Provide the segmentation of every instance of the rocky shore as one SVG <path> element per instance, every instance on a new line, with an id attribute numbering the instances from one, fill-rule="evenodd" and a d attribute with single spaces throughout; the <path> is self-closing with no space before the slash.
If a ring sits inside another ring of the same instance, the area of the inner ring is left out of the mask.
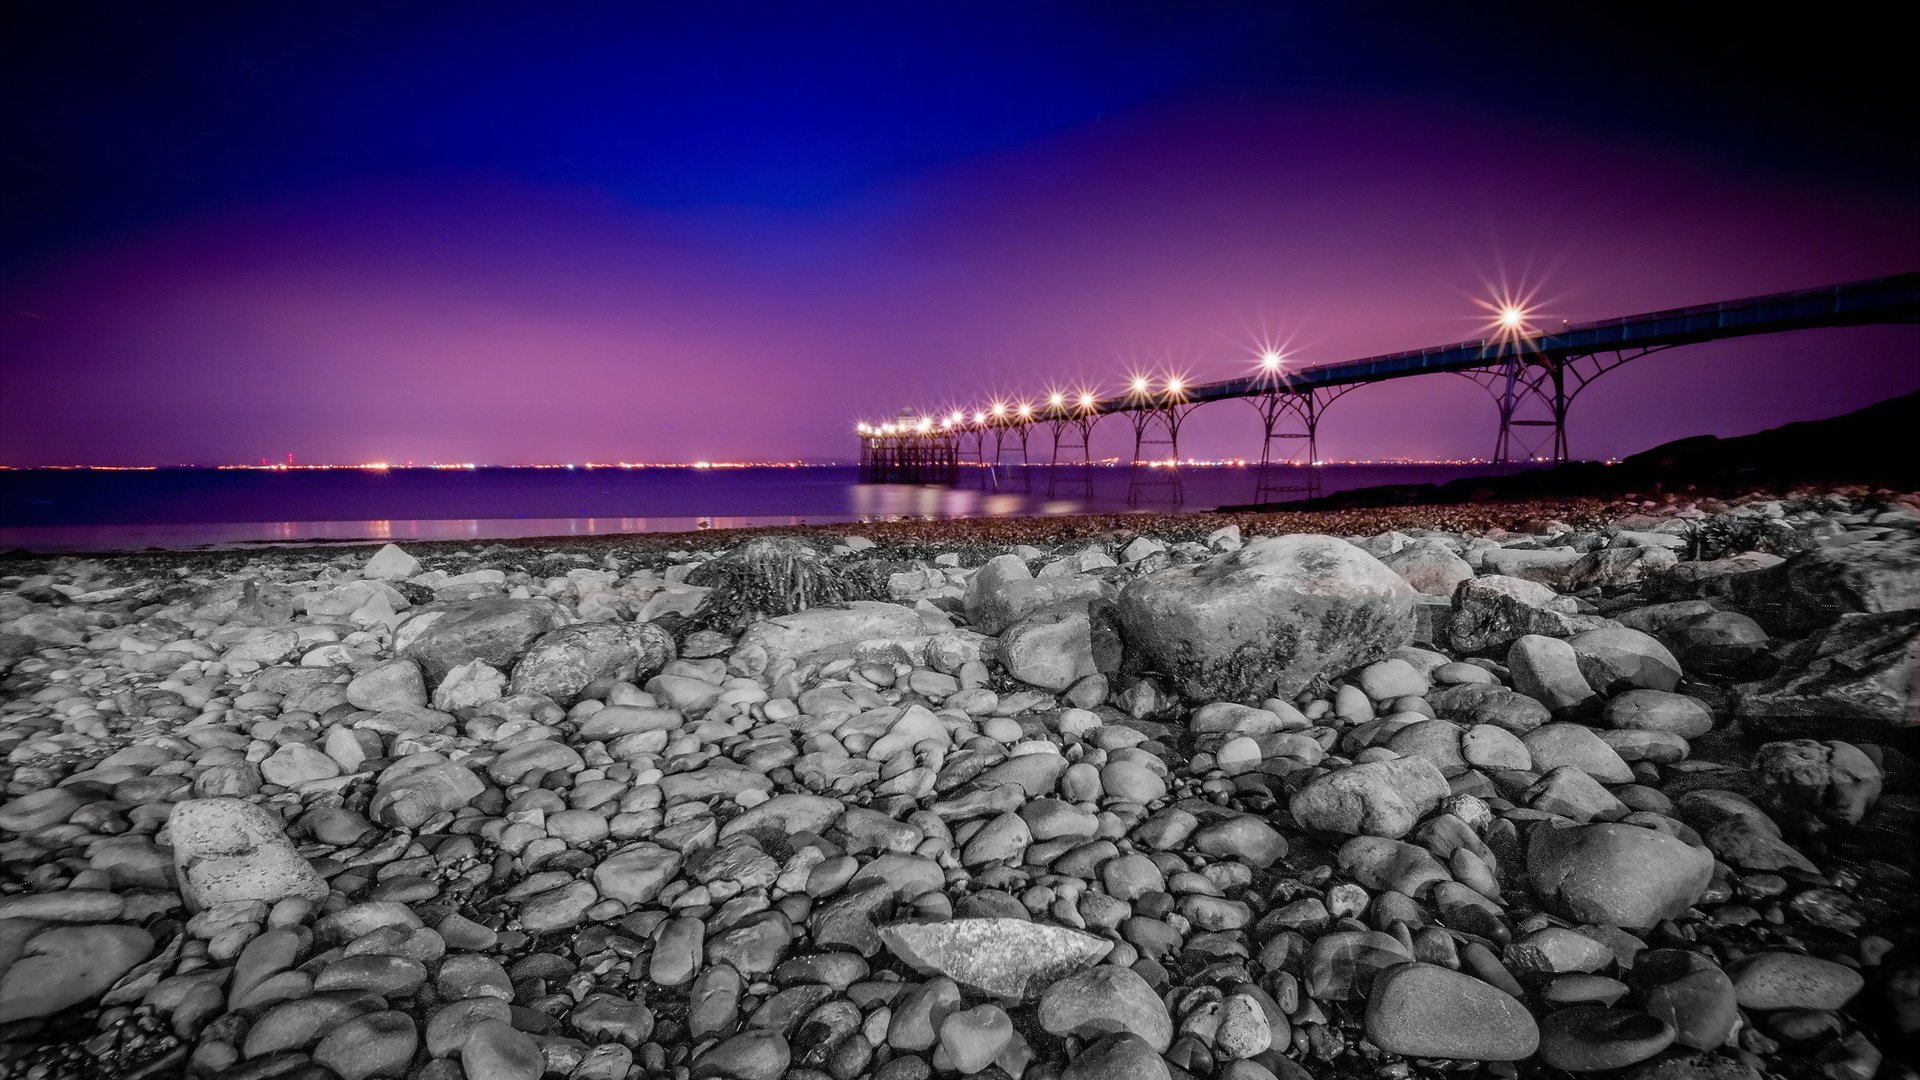
<path id="1" fill-rule="evenodd" d="M 12 560 L 0 574 L 0 1076 L 250 1080 L 1011 1077 L 1026 1080 L 1604 1074 L 1642 1080 L 1914 1077 L 1920 1030 L 1920 925 L 1914 873 L 1920 538 L 1915 499 L 1854 490 L 1695 504 L 1614 502 L 1388 512 L 822 528 L 803 534 Z"/>

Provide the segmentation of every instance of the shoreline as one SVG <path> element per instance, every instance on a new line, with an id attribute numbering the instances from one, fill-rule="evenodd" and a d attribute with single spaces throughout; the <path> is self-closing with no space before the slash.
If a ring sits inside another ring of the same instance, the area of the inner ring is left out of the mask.
<path id="1" fill-rule="evenodd" d="M 314 1064 L 342 1076 L 879 1076 L 906 1080 L 995 1068 L 1004 1076 L 1427 1075 L 1422 1060 L 1482 1061 L 1529 1079 L 1605 1066 L 1627 1080 L 1752 1080 L 1838 1061 L 1863 1076 L 1899 1055 L 1920 962 L 1915 851 L 1920 785 L 1910 687 L 1920 627 L 1920 495 L 1828 487 L 1775 496 L 1556 499 L 1329 511 L 974 519 L 610 536 L 21 558 L 0 561 L 0 914 L 11 965 L 0 972 L 0 1068 L 62 1077 L 275 1075 Z"/>

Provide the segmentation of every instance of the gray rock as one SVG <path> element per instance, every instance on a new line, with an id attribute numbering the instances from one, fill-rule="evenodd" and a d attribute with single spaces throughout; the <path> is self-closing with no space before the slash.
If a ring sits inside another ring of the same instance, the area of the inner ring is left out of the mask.
<path id="1" fill-rule="evenodd" d="M 1130 968 L 1106 964 L 1060 979 L 1047 988 L 1040 1000 L 1037 1019 L 1044 1030 L 1056 1036 L 1074 1035 L 1090 1041 L 1111 1034 L 1131 1034 L 1143 1040 L 1157 1053 L 1164 1053 L 1172 1041 L 1173 1025 L 1167 1009 L 1148 983 Z"/>
<path id="2" fill-rule="evenodd" d="M 1920 609 L 1920 538 L 1909 535 L 1897 539 L 1866 541 L 1802 552 L 1773 567 L 1728 578 L 1726 596 L 1733 607 L 1753 617 L 1772 634 L 1798 635 L 1826 628 L 1844 616 L 1857 613 L 1913 613 Z"/>
<path id="3" fill-rule="evenodd" d="M 420 573 L 420 562 L 395 544 L 385 544 L 371 556 L 362 568 L 362 575 L 371 579 L 390 581 L 407 579 Z"/>
<path id="4" fill-rule="evenodd" d="M 1091 1043 L 1060 1072 L 1060 1080 L 1170 1080 L 1171 1074 L 1166 1061 L 1156 1049 L 1140 1036 L 1130 1033 L 1117 1033 L 1104 1036 Z"/>
<path id="5" fill-rule="evenodd" d="M 1600 1072 L 1624 1068 L 1652 1058 L 1673 1043 L 1676 1030 L 1665 1021 L 1645 1013 L 1598 1004 L 1579 1004 L 1549 1014 L 1542 1025 L 1540 1057 L 1547 1065 L 1572 1073 Z"/>
<path id="6" fill-rule="evenodd" d="M 1524 1005 L 1507 993 L 1472 976 L 1432 964 L 1410 963 L 1389 969 L 1374 980 L 1365 1018 L 1367 1038 L 1383 1050 L 1409 1057 L 1488 1061 L 1519 1061 L 1532 1055 L 1539 1045 L 1540 1031 Z"/>
<path id="7" fill-rule="evenodd" d="M 386 825 L 403 828 L 417 828 L 436 815 L 461 808 L 486 791 L 486 784 L 469 769 L 435 754 L 423 754 L 404 758 L 388 767 L 378 778 L 375 793 L 369 807 L 369 816 Z"/>
<path id="8" fill-rule="evenodd" d="M 1481 565 L 1487 574 L 1514 578 L 1548 586 L 1558 585 L 1565 581 L 1569 572 L 1582 557 L 1580 552 L 1564 547 L 1542 548 L 1496 548 L 1483 553 Z"/>
<path id="9" fill-rule="evenodd" d="M 428 692 L 418 664 L 408 658 L 397 658 L 376 665 L 357 675 L 346 686 L 347 701 L 359 709 L 375 712 L 428 705 Z"/>
<path id="10" fill-rule="evenodd" d="M 1781 951 L 1766 951 L 1752 954 L 1733 964 L 1728 970 L 1738 1003 L 1745 1008 L 1762 1010 L 1807 1009 L 1829 1010 L 1842 1008 L 1863 990 L 1865 979 L 1858 969 L 1805 954 Z"/>
<path id="11" fill-rule="evenodd" d="M 1753 730 L 1766 735 L 1884 739 L 1920 725 L 1920 714 L 1912 695 L 1920 677 L 1915 658 L 1920 655 L 1920 610 L 1845 616 L 1831 627 L 1781 651 L 1779 672 L 1768 681 L 1741 686 L 1734 710 Z"/>
<path id="12" fill-rule="evenodd" d="M 1597 710 L 1601 703 L 1582 672 L 1576 652 L 1569 642 L 1555 638 L 1529 634 L 1516 639 L 1508 650 L 1507 659 L 1515 691 L 1539 701 L 1556 715 L 1580 715 Z"/>
<path id="13" fill-rule="evenodd" d="M 1673 691 L 1682 676 L 1680 665 L 1671 652 L 1651 635 L 1620 626 L 1588 630 L 1574 636 L 1568 643 L 1575 653 L 1579 669 L 1589 686 L 1601 694 L 1610 696 L 1634 689 Z"/>
<path id="14" fill-rule="evenodd" d="M 1295 821 L 1307 829 L 1343 835 L 1370 835 L 1396 839 L 1404 835 L 1451 792 L 1445 777 L 1431 762 L 1420 758 L 1403 758 L 1351 766 L 1312 780 L 1293 795 L 1288 806 Z"/>
<path id="15" fill-rule="evenodd" d="M 61 925 L 41 929 L 27 938 L 19 955 L 3 954 L 7 962 L 0 974 L 0 1024 L 47 1016 L 98 997 L 154 952 L 154 938 L 137 926 L 97 925 Z"/>
<path id="16" fill-rule="evenodd" d="M 1407 544 L 1398 551 L 1380 556 L 1382 563 L 1400 575 L 1419 593 L 1432 596 L 1451 597 L 1460 583 L 1474 578 L 1473 568 L 1444 543 L 1437 540 L 1423 539 Z"/>
<path id="17" fill-rule="evenodd" d="M 182 897 L 197 911 L 222 903 L 253 900 L 271 903 L 296 896 L 316 903 L 326 897 L 329 889 L 308 861 L 297 853 L 278 821 L 257 805 L 233 798 L 190 799 L 174 805 L 167 827 Z"/>
<path id="18" fill-rule="evenodd" d="M 566 707 L 575 703 L 590 684 L 604 680 L 620 680 L 639 684 L 651 678 L 676 656 L 672 637 L 654 624 L 582 623 L 550 631 L 537 638 L 513 668 L 509 693 L 543 695 Z"/>
<path id="19" fill-rule="evenodd" d="M 455 667 L 479 659 L 496 669 L 509 670 L 539 636 L 566 623 L 565 610 L 550 600 L 493 598 L 430 604 L 415 611 L 395 628 L 394 647 L 396 654 L 418 661 L 428 683 L 438 686 Z"/>
<path id="20" fill-rule="evenodd" d="M 1527 847 L 1527 873 L 1534 893 L 1550 911 L 1576 921 L 1643 930 L 1686 911 L 1704 895 L 1713 874 L 1713 855 L 1666 833 L 1626 824 L 1596 824 L 1559 827 L 1543 824 L 1533 828 Z"/>
<path id="21" fill-rule="evenodd" d="M 1195 565 L 1172 568 L 1136 579 L 1120 594 L 1119 613 L 1129 651 L 1143 666 L 1171 677 L 1188 697 L 1198 700 L 1252 701 L 1269 696 L 1292 696 L 1318 675 L 1352 669 L 1383 657 L 1412 638 L 1414 589 L 1362 549 L 1332 537 L 1296 535 L 1256 540 L 1237 551 Z"/>
<path id="22" fill-rule="evenodd" d="M 1604 784 L 1630 783 L 1634 778 L 1631 768 L 1593 729 L 1581 724 L 1565 723 L 1550 723 L 1527 733 L 1520 738 L 1530 754 L 1535 770 L 1544 772 L 1563 767 L 1577 768 Z"/>
<path id="23" fill-rule="evenodd" d="M 1556 582 L 1559 587 L 1574 591 L 1596 588 L 1610 591 L 1631 588 L 1677 564 L 1679 558 L 1673 551 L 1656 547 L 1608 547 L 1586 553 L 1565 568 Z"/>
<path id="24" fill-rule="evenodd" d="M 1531 634 L 1564 638 L 1592 626 L 1593 620 L 1578 614 L 1574 600 L 1561 596 L 1545 585 L 1508 576 L 1490 575 L 1463 582 L 1456 590 L 1451 601 L 1452 613 L 1447 625 L 1448 643 L 1458 651 L 1471 654 L 1499 653 L 1521 637 Z"/>
<path id="25" fill-rule="evenodd" d="M 1767 807 L 1772 810 L 1776 821 L 1784 820 L 1806 833 L 1856 827 L 1876 802 L 1882 790 L 1883 778 L 1880 768 L 1858 748 L 1846 742 L 1804 739 L 1769 743 L 1757 750 L 1753 770 Z"/>
<path id="26" fill-rule="evenodd" d="M 1667 644 L 1686 671 L 1717 677 L 1746 679 L 1766 674 L 1764 668 L 1769 658 L 1771 640 L 1765 629 L 1754 619 L 1736 612 L 1714 610 L 1671 622 L 1659 631 L 1658 636 Z"/>
<path id="27" fill-rule="evenodd" d="M 1688 739 L 1700 738 L 1714 729 L 1713 713 L 1705 703 L 1693 697 L 1655 690 L 1635 689 L 1608 700 L 1602 712 L 1602 723 L 1612 729 L 1662 732 Z"/>
<path id="28" fill-rule="evenodd" d="M 895 604 L 856 600 L 843 608 L 817 608 L 756 622 L 742 634 L 735 652 L 757 649 L 764 650 L 770 661 L 813 659 L 820 660 L 851 656 L 854 644 L 868 639 L 896 639 L 918 636 L 925 631 L 920 619 L 911 609 Z"/>
<path id="29" fill-rule="evenodd" d="M 945 975 L 970 992 L 1012 1003 L 1035 998 L 1056 981 L 1091 967 L 1111 950 L 1113 942 L 1068 928 L 1006 918 L 962 918 L 940 923 L 907 923 L 880 928 L 879 937 L 886 949 L 914 970 L 926 975 Z"/>
<path id="30" fill-rule="evenodd" d="M 1045 609 L 1026 616 L 1004 631 L 1000 639 L 1000 650 L 1003 664 L 1010 675 L 1024 683 L 1057 692 L 1065 690 L 1081 679 L 1097 673 L 1092 643 L 1092 629 L 1087 610 Z"/>
<path id="31" fill-rule="evenodd" d="M 1044 608 L 1066 604 L 1110 601 L 1116 594 L 1115 586 L 1103 578 L 1088 574 L 1074 573 L 1033 577 L 1020 557 L 1002 554 L 984 563 L 969 579 L 963 603 L 968 620 L 982 634 L 999 635 L 1015 623 Z"/>

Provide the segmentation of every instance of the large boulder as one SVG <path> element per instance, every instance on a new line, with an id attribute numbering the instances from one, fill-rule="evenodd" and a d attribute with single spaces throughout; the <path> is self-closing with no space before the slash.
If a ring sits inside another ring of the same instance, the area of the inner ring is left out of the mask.
<path id="1" fill-rule="evenodd" d="M 1884 739 L 1920 727 L 1920 711 L 1915 708 L 1916 654 L 1920 654 L 1920 610 L 1846 615 L 1828 629 L 1779 652 L 1780 670 L 1767 681 L 1742 686 L 1733 711 L 1754 731 L 1768 735 Z"/>
<path id="2" fill-rule="evenodd" d="M 1642 930 L 1683 913 L 1703 896 L 1713 876 L 1713 854 L 1662 831 L 1625 824 L 1591 824 L 1563 827 L 1542 823 L 1530 833 L 1527 854 L 1527 871 L 1532 890 L 1550 912 L 1577 921 Z"/>
<path id="3" fill-rule="evenodd" d="M 403 758 L 389 766 L 378 778 L 374 795 L 369 805 L 369 814 L 377 821 L 396 828 L 416 828 L 435 816 L 465 806 L 486 791 L 486 784 L 470 769 L 434 753 L 423 753 Z"/>
<path id="4" fill-rule="evenodd" d="M 595 681 L 615 680 L 641 683 L 660 671 L 676 655 L 672 636 L 653 624 L 582 623 L 549 631 L 536 639 L 514 667 L 508 690 L 514 694 L 543 695 L 564 706 L 572 706 Z"/>
<path id="5" fill-rule="evenodd" d="M 1120 594 L 1119 613 L 1130 655 L 1144 668 L 1169 676 L 1187 696 L 1201 701 L 1245 701 L 1296 694 L 1317 677 L 1330 677 L 1382 658 L 1412 639 L 1414 590 L 1400 576 L 1357 547 L 1331 536 L 1299 535 L 1258 539 L 1237 551 L 1198 564 L 1169 569 L 1136 579 Z"/>
<path id="6" fill-rule="evenodd" d="M 1793 635 L 1824 629 L 1846 614 L 1912 612 L 1920 608 L 1920 537 L 1904 536 L 1898 539 L 1865 541 L 1802 552 L 1771 568 L 1734 576 L 1727 581 L 1726 596 L 1734 607 L 1751 616 L 1771 633 Z"/>
<path id="7" fill-rule="evenodd" d="M 499 670 L 509 670 L 540 636 L 567 623 L 567 614 L 559 605 L 549 600 L 494 597 L 432 604 L 417 610 L 396 627 L 393 644 L 396 654 L 419 662 L 429 686 L 438 686 L 455 667 L 478 659 Z"/>

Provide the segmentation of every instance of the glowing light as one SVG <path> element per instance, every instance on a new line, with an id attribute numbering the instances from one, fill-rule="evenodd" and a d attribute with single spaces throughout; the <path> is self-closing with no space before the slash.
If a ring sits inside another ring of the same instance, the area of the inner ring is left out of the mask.
<path id="1" fill-rule="evenodd" d="M 963 413 L 956 410 L 947 416 L 947 421 L 948 425 L 952 425 L 961 423 L 963 419 Z"/>
<path id="2" fill-rule="evenodd" d="M 1132 390 L 1136 393 L 1143 393 L 1147 392 L 1150 386 L 1150 381 L 1145 375 L 1136 375 L 1132 381 Z"/>
<path id="3" fill-rule="evenodd" d="M 1276 372 L 1282 368 L 1283 359 L 1280 353 L 1269 349 L 1260 357 L 1262 369 L 1269 372 Z"/>
<path id="4" fill-rule="evenodd" d="M 1007 405 L 1003 402 L 995 401 L 991 407 L 991 414 L 996 418 L 1005 416 L 1007 410 Z"/>
<path id="5" fill-rule="evenodd" d="M 1096 398 L 1092 393 L 1083 391 L 1078 398 L 1078 402 L 1081 408 L 1092 408 L 1096 402 Z"/>
<path id="6" fill-rule="evenodd" d="M 1510 305 L 1503 308 L 1498 315 L 1501 326 L 1510 330 L 1518 330 L 1525 324 L 1525 312 L 1520 308 Z"/>
<path id="7" fill-rule="evenodd" d="M 1177 395 L 1183 391 L 1184 384 L 1182 379 L 1177 376 L 1171 376 L 1166 381 L 1166 389 L 1167 393 Z"/>
<path id="8" fill-rule="evenodd" d="M 1026 403 L 1022 403 L 1018 408 L 1018 415 L 1023 418 L 1030 418 L 1033 412 L 1033 405 Z"/>
<path id="9" fill-rule="evenodd" d="M 986 412 L 976 410 L 972 415 L 972 422 L 975 424 L 980 424 L 984 422 L 986 418 Z"/>
<path id="10" fill-rule="evenodd" d="M 1054 408 L 1059 408 L 1064 404 L 1065 398 L 1064 393 L 1057 391 L 1053 391 L 1049 397 L 1049 405 Z"/>
<path id="11" fill-rule="evenodd" d="M 919 420 L 918 426 L 918 430 L 923 433 L 931 431 L 932 427 L 932 420 L 924 417 Z"/>

